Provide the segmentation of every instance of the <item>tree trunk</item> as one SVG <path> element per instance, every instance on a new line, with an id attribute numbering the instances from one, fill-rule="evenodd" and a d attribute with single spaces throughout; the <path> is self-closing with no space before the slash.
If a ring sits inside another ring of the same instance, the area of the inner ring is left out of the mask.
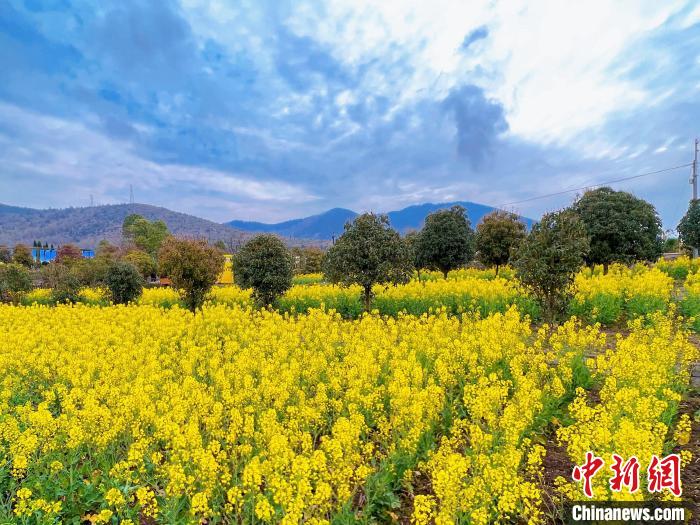
<path id="1" fill-rule="evenodd" d="M 364 288 L 364 306 L 365 312 L 370 312 L 371 304 L 371 297 L 372 291 L 371 286 L 367 287 L 366 285 Z"/>
<path id="2" fill-rule="evenodd" d="M 606 275 L 608 274 L 609 263 L 605 262 L 604 264 L 603 262 L 603 274 Z"/>
<path id="3" fill-rule="evenodd" d="M 447 280 L 448 276 L 449 270 L 443 270 L 444 279 Z"/>
<path id="4" fill-rule="evenodd" d="M 499 264 L 496 264 L 496 268 L 495 273 L 496 277 L 498 276 L 499 272 Z"/>

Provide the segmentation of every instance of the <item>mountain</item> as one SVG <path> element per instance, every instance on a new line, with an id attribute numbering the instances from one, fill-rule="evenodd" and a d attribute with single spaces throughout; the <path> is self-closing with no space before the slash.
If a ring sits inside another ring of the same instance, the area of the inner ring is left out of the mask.
<path id="1" fill-rule="evenodd" d="M 59 209 L 38 209 L 14 207 L 0 204 L 0 243 L 12 246 L 17 243 L 31 244 L 34 240 L 56 245 L 71 242 L 83 248 L 94 248 L 103 238 L 117 244 L 121 238 L 121 228 L 124 218 L 131 213 L 139 214 L 150 220 L 163 220 L 171 232 L 178 235 L 207 238 L 213 241 L 220 240 L 235 245 L 251 235 L 235 228 L 164 208 L 145 204 L 125 204 Z"/>
<path id="2" fill-rule="evenodd" d="M 273 224 L 235 220 L 225 223 L 246 232 L 262 232 L 275 233 L 283 236 L 319 240 L 329 240 L 342 234 L 345 223 L 355 218 L 358 214 L 352 210 L 340 208 L 335 208 L 320 214 Z M 402 233 L 422 228 L 426 216 L 435 211 L 448 208 L 454 205 L 460 205 L 464 207 L 473 227 L 480 222 L 483 216 L 496 209 L 486 205 L 465 201 L 444 203 L 426 203 L 407 207 L 387 214 L 391 225 Z M 532 219 L 521 217 L 522 221 L 530 228 L 533 223 Z"/>
<path id="3" fill-rule="evenodd" d="M 279 235 L 290 237 L 298 237 L 319 240 L 329 240 L 342 233 L 345 223 L 354 219 L 358 214 L 351 210 L 340 208 L 335 208 L 318 215 L 271 224 L 234 220 L 225 224 L 249 232 L 258 232 L 275 233 Z"/>

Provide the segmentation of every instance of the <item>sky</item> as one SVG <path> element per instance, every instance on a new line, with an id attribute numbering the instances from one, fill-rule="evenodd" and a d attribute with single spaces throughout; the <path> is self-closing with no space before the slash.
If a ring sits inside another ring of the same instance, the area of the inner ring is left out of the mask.
<path id="1" fill-rule="evenodd" d="M 271 222 L 311 215 L 335 207 L 384 212 L 419 203 L 466 200 L 503 207 L 533 218 L 571 203 L 577 192 L 539 199 L 530 198 L 690 163 L 700 121 L 700 1 L 658 0 L 564 2 L 542 1 L 416 1 L 154 0 L 142 1 L 0 0 L 0 203 L 40 208 L 128 202 L 131 185 L 136 200 L 222 222 L 233 219 Z M 667 229 L 673 229 L 688 206 L 690 167 L 683 168 L 612 185 L 653 202 Z"/>

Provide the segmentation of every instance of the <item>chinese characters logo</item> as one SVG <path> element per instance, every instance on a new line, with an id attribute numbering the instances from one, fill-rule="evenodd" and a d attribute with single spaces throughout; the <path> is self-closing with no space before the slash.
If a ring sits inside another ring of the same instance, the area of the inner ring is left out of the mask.
<path id="1" fill-rule="evenodd" d="M 671 454 L 662 458 L 653 455 L 647 469 L 647 487 L 649 492 L 660 492 L 667 488 L 676 498 L 682 494 L 680 470 L 681 461 L 679 454 Z M 626 486 L 632 494 L 639 489 L 640 465 L 638 458 L 633 456 L 625 461 L 620 455 L 612 454 L 613 462 L 610 468 L 614 474 L 609 479 L 610 489 L 615 492 L 619 492 Z M 583 464 L 574 466 L 572 477 L 577 482 L 583 481 L 583 492 L 589 498 L 593 498 L 592 479 L 605 464 L 604 460 L 589 451 Z"/>

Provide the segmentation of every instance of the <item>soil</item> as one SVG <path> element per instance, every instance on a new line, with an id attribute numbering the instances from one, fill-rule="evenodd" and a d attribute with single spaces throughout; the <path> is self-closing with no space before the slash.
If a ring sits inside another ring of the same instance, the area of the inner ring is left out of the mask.
<path id="1" fill-rule="evenodd" d="M 691 437 L 689 443 L 684 446 L 679 446 L 674 449 L 674 453 L 683 450 L 688 450 L 692 453 L 693 457 L 690 463 L 681 470 L 681 476 L 683 493 L 682 496 L 683 501 L 687 503 L 688 507 L 692 514 L 690 523 L 700 524 L 700 389 L 694 388 L 684 400 L 680 403 L 679 410 L 679 416 L 683 414 L 688 414 L 691 420 Z"/>

